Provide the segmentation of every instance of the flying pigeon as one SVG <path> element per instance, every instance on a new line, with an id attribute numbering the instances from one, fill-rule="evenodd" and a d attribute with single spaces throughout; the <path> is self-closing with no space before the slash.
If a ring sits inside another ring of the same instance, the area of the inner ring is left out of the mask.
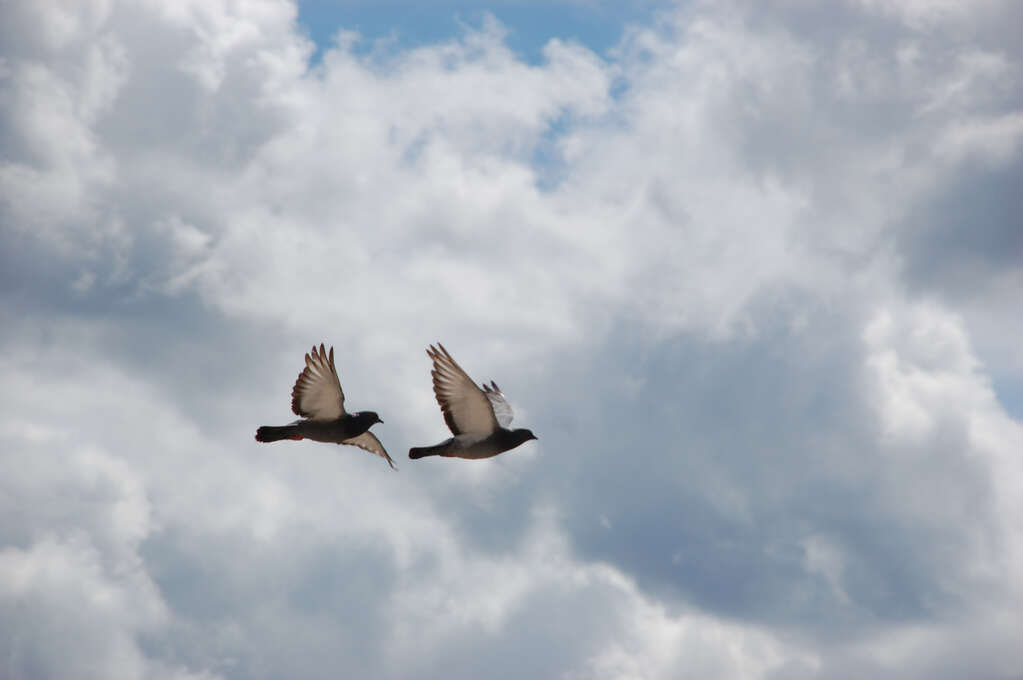
<path id="1" fill-rule="evenodd" d="M 375 411 L 347 413 L 344 408 L 344 396 L 335 366 L 333 346 L 327 354 L 323 343 L 318 349 L 314 346 L 305 356 L 306 367 L 299 375 L 292 392 L 292 411 L 303 418 L 283 426 L 263 426 L 258 428 L 254 439 L 260 442 L 272 442 L 286 439 L 299 440 L 303 439 L 356 446 L 385 459 L 393 470 L 397 468 L 377 437 L 368 430 L 374 424 L 383 422 Z"/>
<path id="2" fill-rule="evenodd" d="M 455 361 L 439 342 L 437 349 L 432 344 L 426 353 L 434 361 L 432 371 L 434 392 L 448 426 L 454 436 L 435 446 L 410 448 L 409 457 L 415 459 L 433 455 L 474 459 L 493 457 L 537 437 L 528 429 L 507 429 L 513 418 L 513 411 L 496 383 L 484 384 L 481 390 Z"/>

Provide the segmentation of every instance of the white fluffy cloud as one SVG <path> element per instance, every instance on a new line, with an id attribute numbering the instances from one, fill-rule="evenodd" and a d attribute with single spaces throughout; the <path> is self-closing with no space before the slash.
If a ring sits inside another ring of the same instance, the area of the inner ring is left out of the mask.
<path id="1" fill-rule="evenodd" d="M 3 8 L 0 67 L 0 324 L 0 413 L 0 654 L 11 677 L 409 677 L 947 677 L 1012 674 L 1023 662 L 1014 639 L 1023 623 L 1023 472 L 1018 397 L 1023 376 L 1010 315 L 1023 286 L 1015 194 L 1021 168 L 1020 49 L 1003 28 L 1019 10 L 994 0 L 967 14 L 951 3 L 690 3 L 626 30 L 618 48 L 601 56 L 567 39 L 549 42 L 538 65 L 512 53 L 497 19 L 418 49 L 362 45 L 346 31 L 315 67 L 292 5 L 281 0 L 243 2 L 23 3 Z M 349 404 L 382 412 L 378 433 L 394 456 L 445 436 L 421 349 L 440 338 L 476 379 L 497 379 L 540 440 L 489 462 L 406 461 L 397 475 L 359 451 L 251 441 L 256 425 L 282 421 L 300 356 L 314 341 L 335 344 Z"/>

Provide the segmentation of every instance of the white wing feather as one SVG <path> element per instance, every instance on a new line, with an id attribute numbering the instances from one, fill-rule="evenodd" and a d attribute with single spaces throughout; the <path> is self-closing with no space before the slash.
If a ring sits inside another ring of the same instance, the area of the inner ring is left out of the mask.
<path id="1" fill-rule="evenodd" d="M 507 428 L 511 423 L 514 417 L 514 411 L 506 399 L 503 393 L 493 380 L 489 385 L 483 383 L 483 390 L 490 402 L 495 416 L 499 424 L 503 427 Z"/>

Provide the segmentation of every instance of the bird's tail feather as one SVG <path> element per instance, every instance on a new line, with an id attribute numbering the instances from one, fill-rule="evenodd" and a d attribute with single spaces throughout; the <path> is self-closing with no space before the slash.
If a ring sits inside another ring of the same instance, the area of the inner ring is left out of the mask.
<path id="1" fill-rule="evenodd" d="M 302 439 L 302 436 L 298 434 L 298 429 L 296 425 L 275 426 L 262 426 L 258 428 L 255 437 L 256 441 L 263 442 L 272 442 L 287 439 Z"/>
<path id="2" fill-rule="evenodd" d="M 409 459 L 418 459 L 424 457 L 436 455 L 441 455 L 444 450 L 448 448 L 447 442 L 436 445 L 427 447 L 414 447 L 409 449 Z"/>

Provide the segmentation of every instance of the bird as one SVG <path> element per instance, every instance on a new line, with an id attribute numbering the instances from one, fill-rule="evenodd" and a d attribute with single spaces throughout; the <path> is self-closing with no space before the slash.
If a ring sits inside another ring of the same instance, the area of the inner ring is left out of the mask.
<path id="1" fill-rule="evenodd" d="M 527 428 L 507 429 L 513 418 L 513 411 L 499 387 L 493 381 L 478 387 L 441 344 L 436 347 L 431 344 L 426 354 L 433 360 L 432 376 L 434 392 L 448 426 L 454 436 L 434 446 L 410 448 L 409 458 L 417 459 L 429 456 L 455 457 L 469 459 L 479 459 L 492 457 L 538 438 Z"/>
<path id="2" fill-rule="evenodd" d="M 397 468 L 379 440 L 369 429 L 372 425 L 383 422 L 375 411 L 347 413 L 344 407 L 345 398 L 339 380 L 334 361 L 334 347 L 330 348 L 329 355 L 322 342 L 318 350 L 314 344 L 311 351 L 305 354 L 305 367 L 298 377 L 292 391 L 292 411 L 302 418 L 284 426 L 262 426 L 257 429 L 255 440 L 261 442 L 272 442 L 286 439 L 295 440 L 309 439 L 316 441 L 356 446 L 385 459 L 392 469 Z"/>

